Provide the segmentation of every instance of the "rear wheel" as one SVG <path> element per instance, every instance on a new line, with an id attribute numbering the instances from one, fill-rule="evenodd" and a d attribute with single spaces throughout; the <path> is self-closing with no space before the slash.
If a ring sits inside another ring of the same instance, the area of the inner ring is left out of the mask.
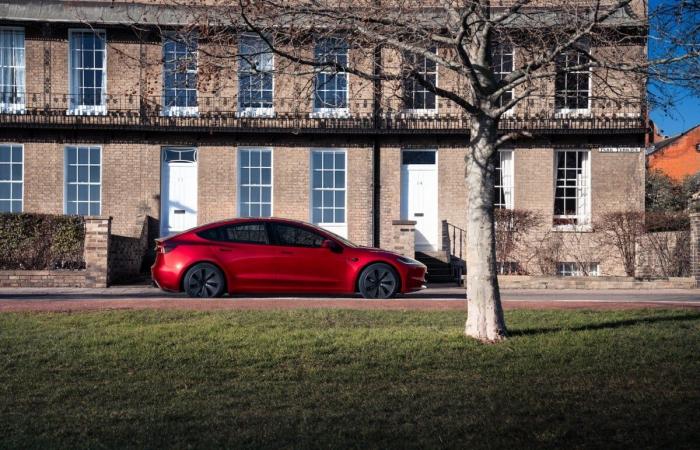
<path id="1" fill-rule="evenodd" d="M 224 292 L 224 278 L 223 274 L 219 268 L 209 263 L 199 263 L 188 270 L 184 278 L 184 288 L 189 297 L 207 298 L 220 297 Z"/>
<path id="2" fill-rule="evenodd" d="M 371 265 L 364 269 L 360 276 L 358 286 L 360 292 L 364 298 L 373 299 L 384 299 L 394 297 L 398 291 L 399 287 L 399 278 L 393 268 L 386 264 L 381 263 L 377 263 Z"/>

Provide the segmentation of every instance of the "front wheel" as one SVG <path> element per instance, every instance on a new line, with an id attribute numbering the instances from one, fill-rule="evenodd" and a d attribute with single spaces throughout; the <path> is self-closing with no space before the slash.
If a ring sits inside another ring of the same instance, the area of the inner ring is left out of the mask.
<path id="1" fill-rule="evenodd" d="M 211 264 L 205 263 L 199 263 L 189 269 L 185 275 L 184 280 L 184 287 L 186 292 L 189 297 L 209 298 L 220 297 L 224 292 L 224 278 L 223 274 L 219 268 Z"/>
<path id="2" fill-rule="evenodd" d="M 364 269 L 360 276 L 358 285 L 360 292 L 364 298 L 373 299 L 384 299 L 394 297 L 398 291 L 399 287 L 399 280 L 398 276 L 393 268 L 386 264 L 381 263 L 377 263 L 371 265 Z"/>

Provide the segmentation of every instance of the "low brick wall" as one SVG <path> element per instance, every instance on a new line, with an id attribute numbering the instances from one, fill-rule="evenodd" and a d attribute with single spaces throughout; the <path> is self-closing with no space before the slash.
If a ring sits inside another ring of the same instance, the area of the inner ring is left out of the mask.
<path id="1" fill-rule="evenodd" d="M 6 270 L 0 272 L 0 287 L 85 287 L 85 270 Z"/>
<path id="2" fill-rule="evenodd" d="M 509 289 L 693 289 L 696 281 L 691 277 L 682 277 L 657 280 L 638 280 L 631 277 L 563 277 L 529 276 L 499 275 L 498 279 L 500 288 Z"/>

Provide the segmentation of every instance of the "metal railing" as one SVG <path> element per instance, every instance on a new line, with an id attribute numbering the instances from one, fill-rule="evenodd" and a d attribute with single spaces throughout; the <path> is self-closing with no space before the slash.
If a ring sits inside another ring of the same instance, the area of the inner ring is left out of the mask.
<path id="1" fill-rule="evenodd" d="M 402 111 L 390 103 L 382 106 L 381 113 L 374 115 L 370 99 L 349 100 L 347 107 L 334 115 L 332 111 L 314 112 L 311 100 L 295 98 L 275 98 L 272 108 L 240 108 L 238 97 L 212 96 L 198 96 L 194 99 L 131 95 L 105 95 L 98 98 L 56 93 L 25 93 L 20 100 L 24 103 L 15 103 L 6 108 L 0 107 L 0 126 L 20 126 L 37 125 L 49 127 L 61 127 L 86 126 L 91 127 L 165 129 L 177 131 L 222 130 L 254 132 L 283 131 L 327 131 L 370 133 L 420 133 L 429 132 L 463 134 L 468 132 L 470 119 L 450 103 L 442 101 L 438 113 L 419 114 Z M 504 117 L 500 122 L 502 132 L 522 130 L 537 132 L 567 133 L 580 131 L 601 132 L 609 131 L 634 133 L 646 128 L 645 121 L 638 108 L 614 109 L 615 113 L 596 115 L 561 115 L 526 109 L 519 110 L 518 115 Z"/>
<path id="2" fill-rule="evenodd" d="M 447 220 L 442 220 L 443 251 L 448 253 L 452 276 L 456 280 L 458 285 L 462 285 L 462 277 L 466 272 L 466 262 L 463 253 L 464 246 L 466 245 L 466 230 L 449 223 Z"/>

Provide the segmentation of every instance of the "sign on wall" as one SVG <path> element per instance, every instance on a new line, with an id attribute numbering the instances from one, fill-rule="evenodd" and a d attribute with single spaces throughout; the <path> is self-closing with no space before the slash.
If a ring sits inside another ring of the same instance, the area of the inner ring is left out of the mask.
<path id="1" fill-rule="evenodd" d="M 642 151 L 644 147 L 600 147 L 598 152 L 605 153 L 637 153 Z"/>

